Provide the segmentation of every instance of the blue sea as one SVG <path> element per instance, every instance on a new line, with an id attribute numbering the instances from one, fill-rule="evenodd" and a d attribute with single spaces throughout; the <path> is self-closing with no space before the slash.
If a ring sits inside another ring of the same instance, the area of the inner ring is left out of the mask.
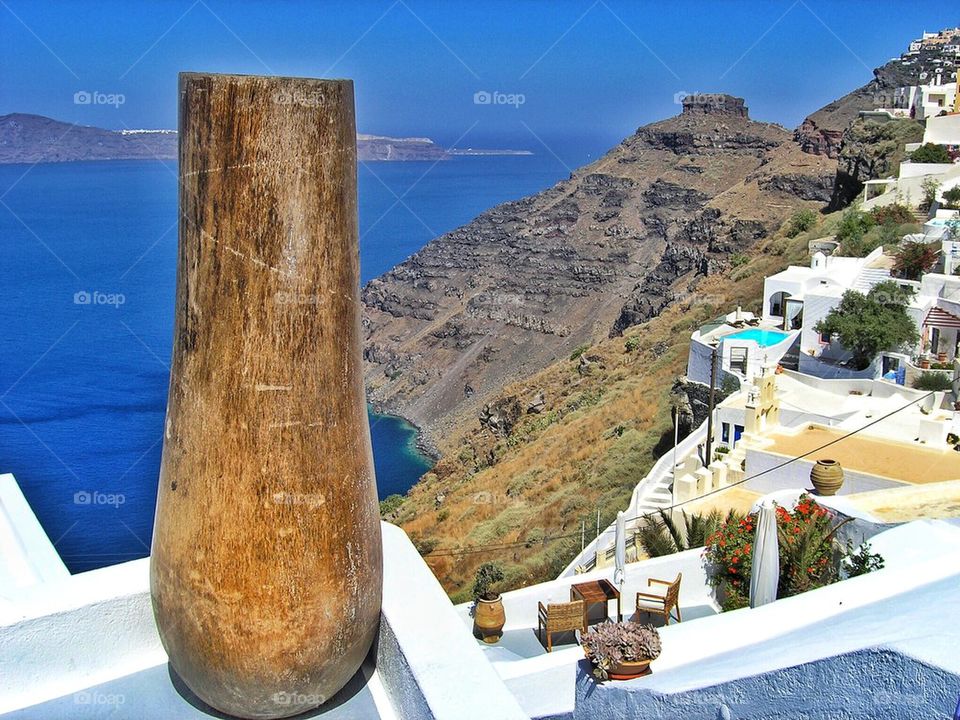
<path id="1" fill-rule="evenodd" d="M 158 161 L 107 162 L 0 166 L 0 473 L 13 472 L 38 518 L 73 573 L 148 555 L 152 529 L 172 338 L 177 232 L 176 165 Z M 464 223 L 490 206 L 546 188 L 568 174 L 567 167 L 549 154 L 533 156 L 460 157 L 444 162 L 366 163 L 359 167 L 359 190 L 362 281 L 368 281 L 420 249 L 431 238 Z M 417 453 L 415 430 L 398 417 L 370 416 L 379 496 L 405 492 L 429 467 L 429 460 Z M 587 159 L 571 157 L 568 165 Z"/>

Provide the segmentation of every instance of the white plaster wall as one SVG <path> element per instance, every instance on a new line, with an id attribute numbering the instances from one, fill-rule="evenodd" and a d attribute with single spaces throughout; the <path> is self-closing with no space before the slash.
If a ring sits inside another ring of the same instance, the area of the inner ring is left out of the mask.
<path id="1" fill-rule="evenodd" d="M 692 338 L 689 347 L 688 356 L 687 377 L 691 380 L 704 384 L 709 385 L 711 372 L 710 366 L 711 360 L 711 349 L 699 340 Z"/>
<path id="2" fill-rule="evenodd" d="M 54 581 L 69 577 L 69 573 L 26 500 L 12 474 L 0 474 L 0 623 L 14 611 L 13 603 L 16 593 L 25 588 L 40 583 Z"/>
<path id="3" fill-rule="evenodd" d="M 18 615 L 0 624 L 0 714 L 34 706 L 160 666 L 167 662 L 154 621 L 149 592 L 149 558 L 66 577 L 63 581 L 36 586 L 18 595 Z M 382 522 L 384 557 L 383 621 L 377 673 L 401 720 L 486 720 L 491 717 L 518 720 L 528 718 L 489 663 L 440 586 L 402 530 Z M 139 697 L 127 696 L 125 705 L 108 705 L 92 709 L 96 716 L 121 717 L 145 697 L 163 695 L 159 688 L 132 683 Z M 150 674 L 150 683 L 171 683 L 167 672 Z M 370 693 L 382 695 L 379 684 Z M 389 707 L 383 717 L 394 716 Z"/>
<path id="4" fill-rule="evenodd" d="M 797 279 L 786 279 L 775 275 L 766 278 L 764 282 L 762 317 L 765 322 L 772 323 L 782 320 L 782 316 L 775 316 L 770 313 L 770 300 L 772 296 L 779 292 L 785 292 L 793 296 L 803 298 L 803 284 L 801 280 Z"/>
<path id="5" fill-rule="evenodd" d="M 942 145 L 960 145 L 960 115 L 948 115 L 946 116 L 929 118 L 927 121 L 923 141 L 925 143 L 930 143 Z"/>
<path id="6" fill-rule="evenodd" d="M 79 574 L 32 588 L 18 597 L 19 618 L 6 618 L 0 628 L 0 713 L 69 694 L 167 661 L 153 619 L 149 593 L 149 559 L 143 559 Z"/>
<path id="7" fill-rule="evenodd" d="M 819 355 L 824 346 L 819 339 L 819 333 L 814 329 L 817 323 L 824 319 L 840 302 L 840 297 L 833 295 L 826 295 L 818 294 L 814 291 L 809 291 L 804 298 L 804 314 L 800 345 L 801 354 L 807 354 L 809 350 L 813 350 Z"/>
<path id="8" fill-rule="evenodd" d="M 748 608 L 661 629 L 663 653 L 652 665 L 653 674 L 636 680 L 598 685 L 580 672 L 578 681 L 576 717 L 717 718 L 721 703 L 729 703 L 733 717 L 798 717 L 821 718 L 888 717 L 904 718 L 949 717 L 956 699 L 954 683 L 960 673 L 960 656 L 956 652 L 956 620 L 960 612 L 960 529 L 941 522 L 917 522 L 876 535 L 871 541 L 890 555 L 885 569 L 753 609 Z M 861 691 L 872 663 L 856 661 L 835 667 L 829 663 L 837 656 L 874 651 L 899 653 L 903 658 L 870 679 L 889 692 L 887 714 L 871 707 L 877 695 Z M 936 702 L 944 703 L 944 690 L 949 690 L 950 706 L 941 703 L 934 714 L 922 709 L 910 694 L 925 685 L 937 687 Z M 824 672 L 797 677 L 777 673 L 812 663 L 823 663 Z M 898 548 L 923 548 L 923 552 L 898 555 Z M 706 699 L 705 694 L 714 701 L 710 708 L 691 705 Z"/>
<path id="9" fill-rule="evenodd" d="M 813 488 L 809 478 L 816 459 L 803 459 L 797 460 L 776 471 L 768 471 L 785 463 L 790 457 L 761 450 L 747 449 L 745 473 L 748 478 L 759 473 L 767 473 L 746 482 L 744 488 L 763 494 L 767 494 L 795 487 Z M 905 483 L 852 470 L 844 467 L 844 482 L 837 494 L 846 495 L 889 488 L 902 487 Z"/>
<path id="10" fill-rule="evenodd" d="M 442 588 L 403 531 L 397 527 L 382 522 L 384 541 L 384 579 L 383 614 L 403 654 L 405 663 L 426 705 L 416 717 L 444 720 L 487 720 L 493 717 L 509 720 L 523 720 L 528 717 L 497 675 L 472 636 L 471 627 L 465 627 L 458 608 L 454 609 Z M 399 699 L 400 678 L 384 674 L 385 688 L 392 699 Z"/>
<path id="11" fill-rule="evenodd" d="M 919 163 L 905 162 L 900 164 L 900 178 L 904 180 L 919 177 L 921 178 L 933 175 L 940 175 L 955 168 L 952 163 Z"/>
<path id="12" fill-rule="evenodd" d="M 855 370 L 822 361 L 805 353 L 800 353 L 799 368 L 800 373 L 823 379 L 872 379 L 878 376 L 879 370 L 878 360 L 863 370 Z"/>

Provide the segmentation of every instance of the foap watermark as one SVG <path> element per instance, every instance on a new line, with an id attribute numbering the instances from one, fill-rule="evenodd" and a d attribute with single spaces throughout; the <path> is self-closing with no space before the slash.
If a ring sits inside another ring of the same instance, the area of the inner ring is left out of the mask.
<path id="1" fill-rule="evenodd" d="M 74 694 L 74 703 L 78 705 L 118 706 L 125 704 L 125 695 L 118 693 L 108 693 L 93 691 L 83 691 Z"/>
<path id="2" fill-rule="evenodd" d="M 295 90 L 280 91 L 275 94 L 273 99 L 277 104 L 286 105 L 295 105 L 307 107 L 320 107 L 324 102 L 324 97 L 322 92 L 317 90 L 307 92 Z"/>
<path id="3" fill-rule="evenodd" d="M 473 93 L 473 104 L 478 105 L 511 106 L 517 109 L 526 102 L 525 94 L 519 93 L 505 93 L 497 90 L 491 91 L 481 90 Z"/>
<path id="4" fill-rule="evenodd" d="M 718 108 L 722 106 L 724 102 L 724 95 L 720 93 L 708 93 L 679 91 L 674 94 L 673 99 L 674 103 L 680 105 Z"/>
<path id="5" fill-rule="evenodd" d="M 78 305 L 111 306 L 117 309 L 127 301 L 123 293 L 107 293 L 95 290 L 95 291 L 80 290 L 73 294 L 73 304 Z"/>
<path id="6" fill-rule="evenodd" d="M 74 504 L 78 505 L 99 506 L 105 505 L 115 507 L 115 508 L 125 503 L 125 495 L 118 493 L 106 493 L 98 491 L 87 491 L 86 490 L 76 492 L 73 497 Z"/>
<path id="7" fill-rule="evenodd" d="M 323 494 L 319 493 L 301 493 L 277 492 L 272 495 L 273 502 L 277 504 L 305 506 L 312 508 L 320 507 L 325 504 L 325 498 Z"/>
<path id="8" fill-rule="evenodd" d="M 515 503 L 516 501 L 504 494 L 500 494 L 486 491 L 480 491 L 473 496 L 473 504 L 478 505 L 504 505 L 510 503 Z"/>
<path id="9" fill-rule="evenodd" d="M 272 699 L 277 705 L 286 706 L 311 707 L 316 707 L 321 705 L 325 702 L 326 698 L 323 694 L 310 693 L 290 692 L 281 691 L 273 694 Z"/>
<path id="10" fill-rule="evenodd" d="M 73 98 L 74 105 L 109 105 L 117 108 L 125 103 L 125 95 L 121 93 L 105 93 L 96 90 L 92 91 L 81 90 L 74 93 Z"/>

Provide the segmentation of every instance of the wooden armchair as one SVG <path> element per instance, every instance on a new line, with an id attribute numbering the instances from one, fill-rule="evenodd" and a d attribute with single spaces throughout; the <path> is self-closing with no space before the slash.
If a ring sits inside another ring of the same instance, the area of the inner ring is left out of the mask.
<path id="1" fill-rule="evenodd" d="M 679 603 L 679 596 L 682 574 L 679 573 L 674 581 L 667 581 L 652 578 L 648 580 L 648 587 L 655 584 L 667 586 L 664 595 L 637 592 L 636 607 L 638 613 L 648 613 L 662 616 L 666 625 L 668 625 L 675 609 L 676 615 L 676 621 L 681 623 L 681 613 Z"/>
<path id="2" fill-rule="evenodd" d="M 566 603 L 552 603 L 545 606 L 542 602 L 538 603 L 538 639 L 544 642 L 541 632 L 545 632 L 546 638 L 546 648 L 548 652 L 552 652 L 552 633 L 579 630 L 585 633 L 586 627 L 584 601 L 573 601 Z"/>

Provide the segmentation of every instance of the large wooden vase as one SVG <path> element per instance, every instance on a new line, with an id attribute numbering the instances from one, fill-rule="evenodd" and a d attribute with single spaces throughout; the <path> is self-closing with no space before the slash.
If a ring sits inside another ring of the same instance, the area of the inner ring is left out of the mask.
<path id="1" fill-rule="evenodd" d="M 361 371 L 355 130 L 352 82 L 185 73 L 180 78 L 180 221 L 174 345 L 151 562 L 151 594 L 160 636 L 175 671 L 199 698 L 220 711 L 244 718 L 279 718 L 297 714 L 324 703 L 349 681 L 370 649 L 378 627 L 381 600 L 382 562 L 378 507 Z"/>

